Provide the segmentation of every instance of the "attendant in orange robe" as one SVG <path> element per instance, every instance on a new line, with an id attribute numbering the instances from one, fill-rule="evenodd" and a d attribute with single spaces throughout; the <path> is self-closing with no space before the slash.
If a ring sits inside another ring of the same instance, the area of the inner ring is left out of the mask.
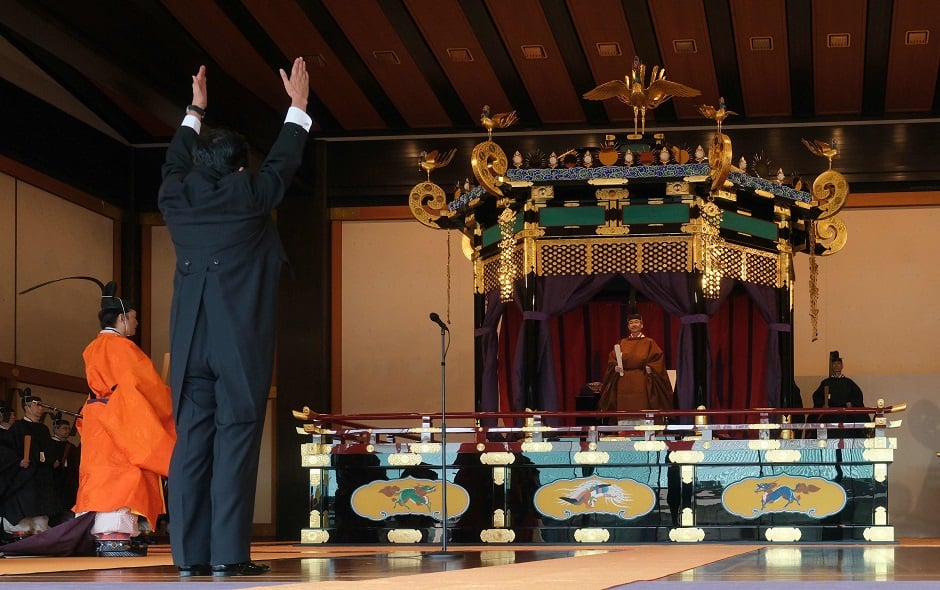
<path id="1" fill-rule="evenodd" d="M 105 295 L 99 315 L 102 330 L 83 352 L 87 382 L 92 392 L 82 411 L 83 417 L 76 425 L 82 437 L 82 459 L 80 467 L 78 495 L 74 509 L 75 513 L 96 512 L 96 523 L 92 530 L 98 539 L 126 539 L 137 534 L 138 515 L 145 517 L 152 529 L 159 515 L 166 512 L 161 477 L 167 477 L 171 454 L 176 440 L 169 387 L 159 377 L 152 362 L 129 337 L 134 335 L 137 325 L 136 312 L 118 298 Z M 106 289 L 113 289 L 111 282 Z"/>

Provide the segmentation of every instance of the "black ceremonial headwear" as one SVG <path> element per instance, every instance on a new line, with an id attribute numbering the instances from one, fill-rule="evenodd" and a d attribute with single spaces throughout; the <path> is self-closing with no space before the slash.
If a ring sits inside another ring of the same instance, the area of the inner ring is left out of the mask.
<path id="1" fill-rule="evenodd" d="M 834 363 L 835 362 L 842 362 L 842 358 L 840 356 L 839 351 L 831 351 L 829 355 L 829 360 L 830 364 Z"/>
<path id="2" fill-rule="evenodd" d="M 21 406 L 25 409 L 27 405 L 33 402 L 38 402 L 43 401 L 41 397 L 32 395 L 31 388 L 27 387 L 24 389 L 14 388 L 19 394 L 21 398 Z"/>
<path id="3" fill-rule="evenodd" d="M 134 308 L 131 302 L 120 298 L 116 296 L 116 284 L 113 280 L 105 284 L 96 278 L 88 276 L 71 276 L 52 280 L 41 283 L 24 290 L 19 293 L 21 295 L 53 283 L 66 280 L 84 280 L 89 281 L 97 285 L 101 292 L 101 296 L 100 307 L 101 311 L 110 310 L 119 311 L 123 313 Z"/>
<path id="4" fill-rule="evenodd" d="M 636 300 L 636 292 L 635 288 L 631 284 L 628 298 L 629 312 L 626 318 L 628 322 L 631 320 L 643 320 L 642 315 L 639 313 Z"/>

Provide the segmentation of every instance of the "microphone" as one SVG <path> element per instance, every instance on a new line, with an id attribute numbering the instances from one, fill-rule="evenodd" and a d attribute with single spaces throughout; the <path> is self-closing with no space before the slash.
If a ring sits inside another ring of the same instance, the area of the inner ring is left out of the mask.
<path id="1" fill-rule="evenodd" d="M 439 325 L 441 329 L 445 331 L 449 331 L 449 328 L 447 326 L 442 320 L 437 313 L 432 312 L 429 316 L 430 320 L 434 322 Z"/>

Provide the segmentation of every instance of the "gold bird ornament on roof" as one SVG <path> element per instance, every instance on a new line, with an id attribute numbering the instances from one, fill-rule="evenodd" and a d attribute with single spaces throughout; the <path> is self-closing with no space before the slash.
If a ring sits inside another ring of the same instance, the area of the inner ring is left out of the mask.
<path id="1" fill-rule="evenodd" d="M 665 69 L 660 69 L 658 65 L 653 67 L 649 84 L 645 86 L 646 72 L 646 66 L 636 56 L 630 74 L 623 80 L 613 80 L 602 84 L 583 94 L 583 98 L 590 100 L 605 100 L 611 98 L 616 98 L 634 109 L 634 137 L 645 132 L 645 115 L 647 110 L 653 110 L 673 97 L 693 97 L 702 94 L 699 90 L 665 79 Z M 638 116 L 641 121 L 642 127 L 638 128 Z"/>
<path id="2" fill-rule="evenodd" d="M 422 151 L 419 158 L 419 168 L 427 172 L 428 180 L 430 182 L 430 175 L 431 171 L 448 165 L 453 158 L 456 152 L 456 147 L 442 154 L 436 149 L 430 152 Z"/>
<path id="3" fill-rule="evenodd" d="M 832 159 L 838 155 L 839 150 L 835 142 L 831 144 L 818 140 L 810 140 L 802 139 L 803 144 L 808 148 L 811 153 L 823 157 L 828 158 L 829 162 L 829 169 L 832 169 Z"/>
<path id="4" fill-rule="evenodd" d="M 513 111 L 491 115 L 489 105 L 484 105 L 481 117 L 481 122 L 484 128 L 486 128 L 488 133 L 488 140 L 491 140 L 493 129 L 498 128 L 506 128 L 516 123 L 518 119 L 515 111 Z"/>
<path id="5" fill-rule="evenodd" d="M 711 119 L 717 122 L 717 132 L 721 133 L 722 121 L 729 116 L 738 114 L 736 111 L 726 110 L 724 98 L 720 96 L 719 105 L 717 109 L 710 105 L 701 105 L 697 107 L 698 111 L 706 118 Z"/>

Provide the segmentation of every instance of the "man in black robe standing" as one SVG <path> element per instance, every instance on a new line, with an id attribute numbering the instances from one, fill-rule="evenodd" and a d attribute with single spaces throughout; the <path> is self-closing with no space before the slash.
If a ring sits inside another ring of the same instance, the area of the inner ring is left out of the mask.
<path id="1" fill-rule="evenodd" d="M 860 408 L 865 407 L 862 390 L 854 381 L 843 374 L 843 361 L 838 351 L 831 351 L 830 356 L 829 376 L 823 380 L 813 394 L 814 408 Z M 819 416 L 819 422 L 868 422 L 870 417 L 866 414 L 831 414 Z M 831 429 L 828 435 L 833 438 L 857 438 L 864 437 L 866 433 L 864 429 Z"/>
<path id="2" fill-rule="evenodd" d="M 53 484 L 53 469 L 58 466 L 49 429 L 42 421 L 47 410 L 40 405 L 41 397 L 30 395 L 28 387 L 22 394 L 23 417 L 10 425 L 7 435 L 15 456 L 16 464 L 8 480 L 7 488 L 0 500 L 0 512 L 12 527 L 7 531 L 17 536 L 24 536 L 38 533 L 48 529 L 50 516 L 58 514 L 61 509 Z"/>
<path id="3" fill-rule="evenodd" d="M 174 245 L 177 257 L 170 324 L 171 386 L 178 439 L 171 460 L 168 484 L 169 531 L 173 558 L 182 576 L 205 575 L 222 576 L 263 574 L 270 566 L 250 562 L 250 541 L 261 436 L 273 369 L 278 281 L 285 255 L 270 212 L 280 204 L 300 163 L 312 121 L 306 113 L 309 81 L 304 59 L 296 58 L 290 74 L 279 71 L 291 105 L 279 135 L 257 173 L 247 171 L 247 145 L 240 135 L 222 128 L 199 132 L 207 103 L 205 66 L 192 78 L 193 100 L 167 151 L 158 203 Z"/>

